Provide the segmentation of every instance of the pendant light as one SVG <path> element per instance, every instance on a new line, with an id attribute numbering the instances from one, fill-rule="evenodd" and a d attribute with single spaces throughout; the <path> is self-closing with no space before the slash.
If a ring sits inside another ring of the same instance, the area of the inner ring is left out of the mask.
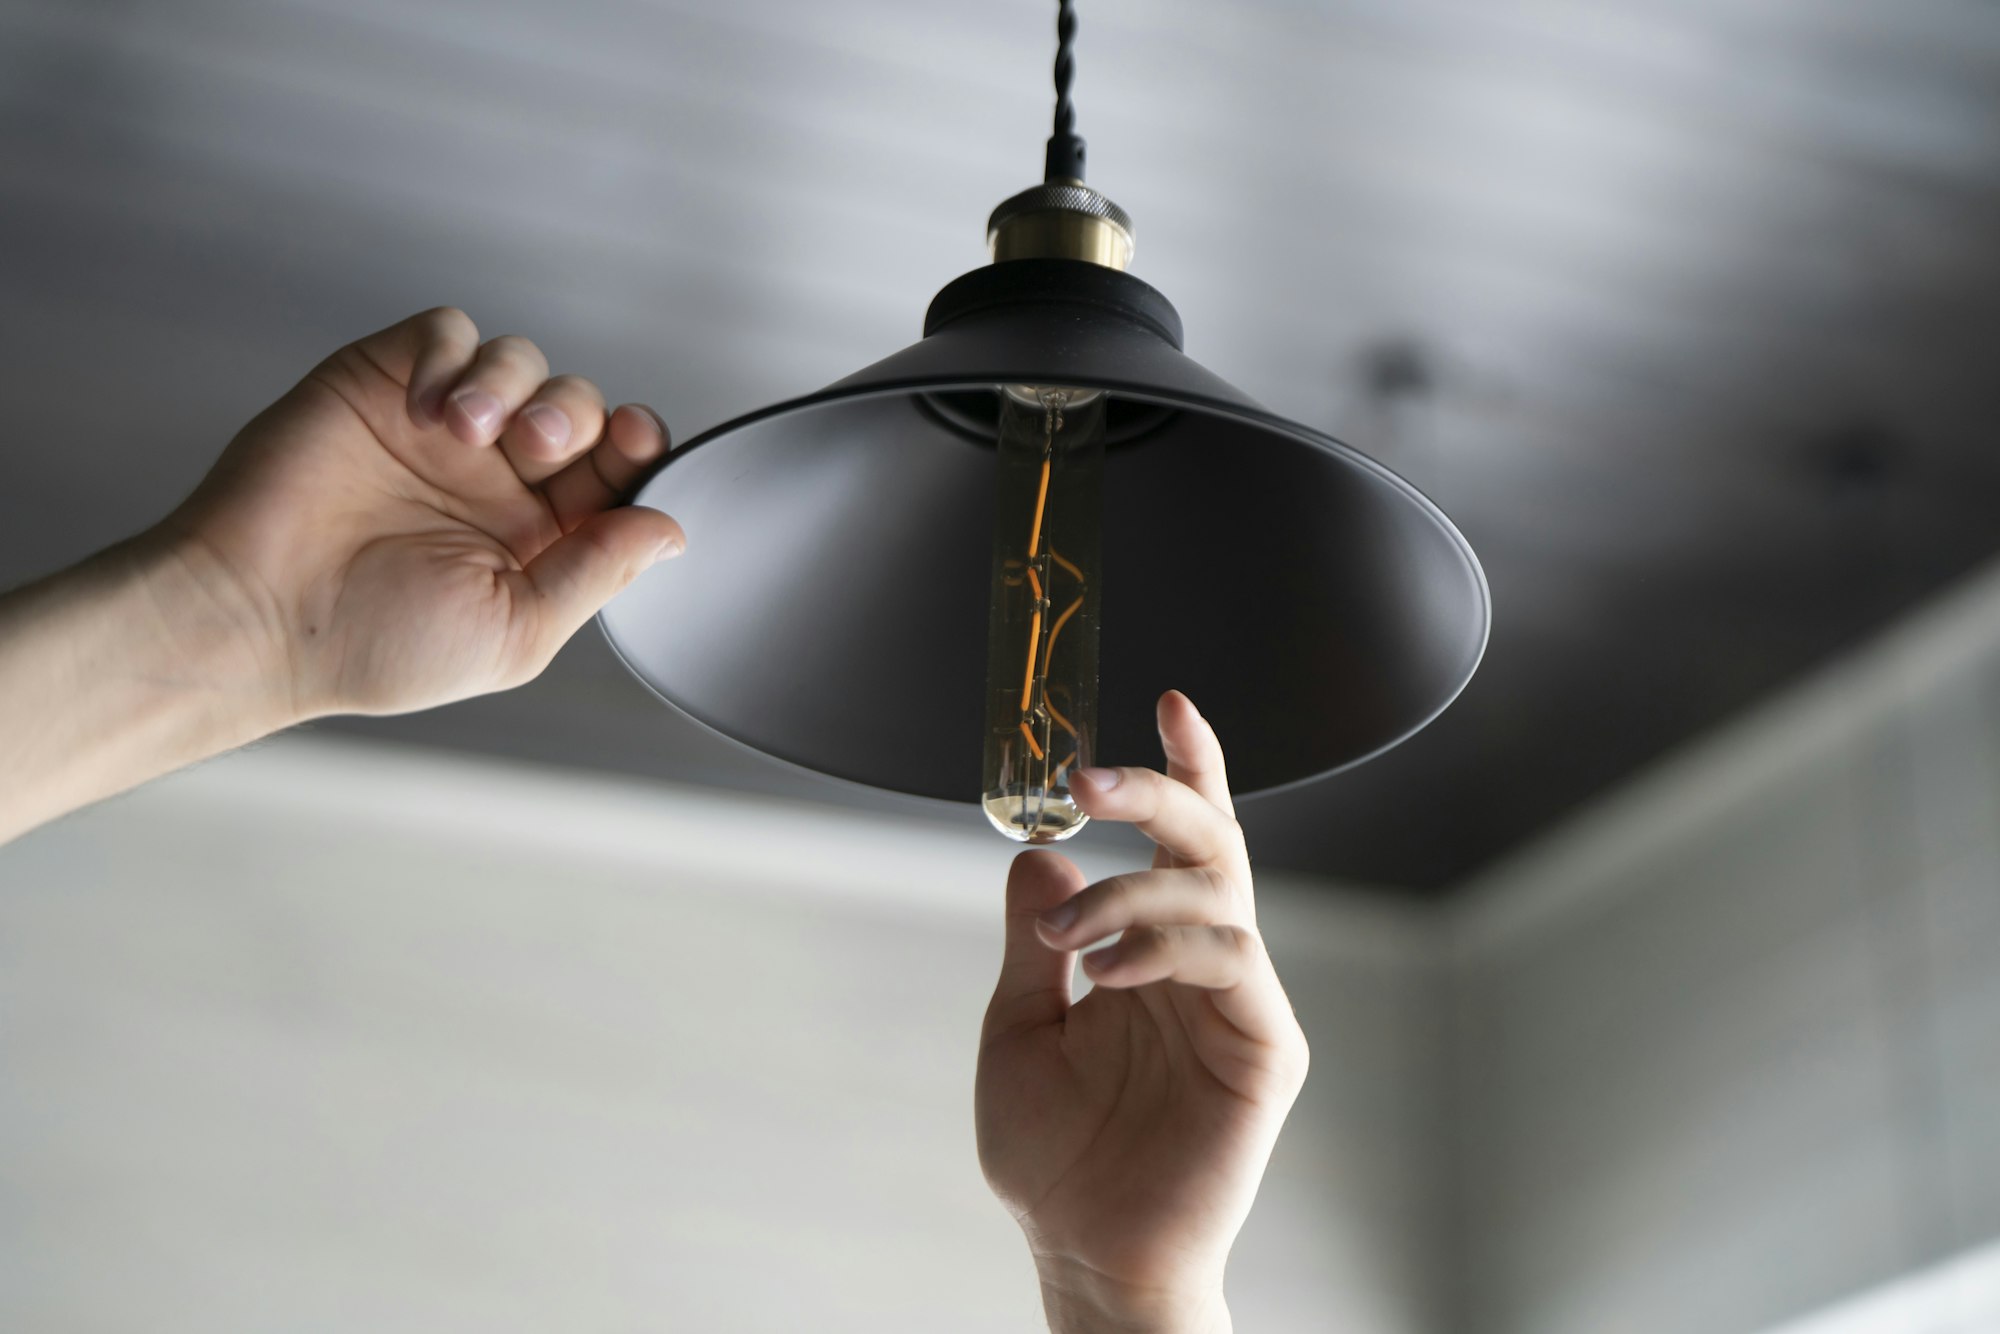
<path id="1" fill-rule="evenodd" d="M 1082 827 L 1067 777 L 1087 764 L 1154 763 L 1153 702 L 1168 687 L 1189 693 L 1225 742 L 1234 789 L 1245 795 L 1321 777 L 1397 745 L 1436 716 L 1467 683 L 1485 647 L 1490 611 L 1484 576 L 1467 542 L 1411 484 L 1329 436 L 1271 413 L 1182 353 L 1182 321 L 1165 296 L 1129 274 L 1134 224 L 1116 204 L 1087 185 L 1071 100 L 1073 7 L 1064 0 L 1058 13 L 1057 105 L 1044 182 L 1003 202 L 987 221 L 992 263 L 952 281 L 931 302 L 920 341 L 815 393 L 751 412 L 691 440 L 643 487 L 636 501 L 674 514 L 691 536 L 685 556 L 645 574 L 600 617 L 616 653 L 663 701 L 724 736 L 822 774 L 899 792 L 982 804 L 995 827 L 1021 841 L 1055 842 Z"/>

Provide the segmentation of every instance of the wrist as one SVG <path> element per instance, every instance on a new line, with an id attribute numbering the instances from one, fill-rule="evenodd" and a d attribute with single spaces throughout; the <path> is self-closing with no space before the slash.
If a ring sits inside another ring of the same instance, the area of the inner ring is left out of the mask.
<path id="1" fill-rule="evenodd" d="M 199 532 L 168 522 L 107 555 L 124 558 L 143 622 L 138 631 L 163 646 L 180 669 L 175 684 L 183 698 L 193 701 L 215 735 L 216 750 L 242 744 L 316 716 L 304 703 L 297 685 L 296 654 L 269 594 L 243 577 Z"/>
<path id="2" fill-rule="evenodd" d="M 1160 1286 L 1135 1284 L 1118 1280 L 1082 1262 L 1067 1257 L 1038 1255 L 1036 1259 L 1045 1311 L 1052 1334 L 1229 1334 L 1232 1326 L 1219 1275 Z"/>
<path id="3" fill-rule="evenodd" d="M 233 585 L 204 570 L 201 560 L 150 534 L 0 600 L 0 737 L 6 737 L 9 764 L 0 768 L 0 843 L 38 824 L 166 772 L 249 741 L 294 721 L 283 671 L 257 615 Z"/>

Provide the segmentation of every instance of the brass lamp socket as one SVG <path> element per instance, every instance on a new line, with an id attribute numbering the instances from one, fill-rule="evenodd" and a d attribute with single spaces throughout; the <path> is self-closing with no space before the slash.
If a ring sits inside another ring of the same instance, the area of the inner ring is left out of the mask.
<path id="1" fill-rule="evenodd" d="M 1110 199 L 1078 181 L 1053 181 L 1027 189 L 998 205 L 987 223 L 987 241 L 994 261 L 1054 258 L 1080 260 L 1122 271 L 1129 266 L 1135 245 L 1132 218 Z"/>

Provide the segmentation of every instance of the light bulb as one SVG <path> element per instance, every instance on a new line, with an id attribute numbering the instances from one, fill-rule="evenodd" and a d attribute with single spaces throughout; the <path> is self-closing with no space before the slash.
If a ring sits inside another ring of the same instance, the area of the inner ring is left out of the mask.
<path id="1" fill-rule="evenodd" d="M 1050 844 L 1075 834 L 1088 820 L 1071 798 L 1070 779 L 1076 769 L 1093 764 L 1096 722 L 1100 577 L 1100 528 L 1106 395 L 1093 389 L 1009 384 L 1001 391 L 989 633 L 983 807 L 993 825 L 1013 840 Z"/>

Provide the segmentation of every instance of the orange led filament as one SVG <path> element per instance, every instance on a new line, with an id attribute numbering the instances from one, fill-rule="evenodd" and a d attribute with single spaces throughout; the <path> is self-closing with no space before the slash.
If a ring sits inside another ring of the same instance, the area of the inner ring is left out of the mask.
<path id="1" fill-rule="evenodd" d="M 1019 727 L 1034 760 L 1047 764 L 1050 735 L 1047 724 L 1052 721 L 1076 739 L 1078 729 L 1056 708 L 1048 693 L 1047 674 L 1061 628 L 1081 609 L 1084 599 L 1081 589 L 1049 626 L 1046 642 L 1043 637 L 1045 613 L 1050 606 L 1041 577 L 1051 560 L 1080 586 L 1084 583 L 1081 569 L 1051 549 L 1044 558 L 1041 541 L 1051 479 L 1055 433 L 1063 428 L 1059 404 L 1045 400 L 1045 437 L 1040 476 L 1027 549 L 1025 576 L 1033 599 L 1030 629 L 1025 656 Z M 1075 760 L 1079 751 L 1073 745 L 1070 755 L 1039 785 L 1044 793 Z M 1035 723 L 1042 722 L 1042 734 L 1038 737 Z"/>

